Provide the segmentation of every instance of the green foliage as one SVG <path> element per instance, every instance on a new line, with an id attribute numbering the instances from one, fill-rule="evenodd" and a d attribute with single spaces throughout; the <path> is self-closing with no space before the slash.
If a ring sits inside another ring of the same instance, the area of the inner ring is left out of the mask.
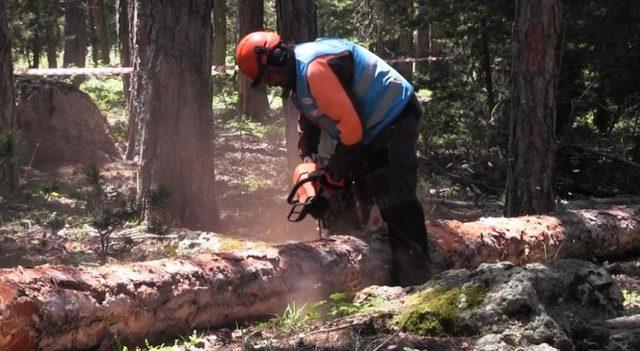
<path id="1" fill-rule="evenodd" d="M 429 288 L 409 297 L 405 303 L 404 310 L 397 321 L 402 330 L 425 336 L 437 336 L 446 334 L 451 336 L 474 335 L 474 327 L 461 318 L 459 313 L 463 310 L 472 309 L 482 304 L 488 291 L 486 287 L 479 285 L 475 285 L 471 287 L 446 289 L 442 288 Z"/>
<path id="2" fill-rule="evenodd" d="M 278 315 L 266 322 L 259 324 L 257 328 L 264 329 L 274 329 L 278 331 L 285 332 L 306 330 L 310 325 L 312 321 L 320 318 L 321 314 L 320 308 L 324 305 L 325 301 L 320 301 L 309 304 L 310 305 L 304 304 L 302 306 L 298 306 L 295 301 L 291 301 L 287 306 L 282 315 Z"/>
<path id="3" fill-rule="evenodd" d="M 640 307 L 640 292 L 632 290 L 624 289 L 622 289 L 622 292 L 624 299 L 623 305 L 625 310 L 628 312 L 633 312 L 637 311 Z"/>
<path id="4" fill-rule="evenodd" d="M 170 229 L 167 225 L 166 225 L 159 219 L 155 218 L 151 218 L 148 222 L 146 228 L 146 230 L 150 233 L 157 235 L 160 239 L 162 239 L 169 233 Z"/>
<path id="5" fill-rule="evenodd" d="M 54 234 L 60 230 L 63 229 L 66 223 L 66 219 L 55 211 L 54 211 L 46 218 L 44 222 L 44 226 L 50 230 L 52 234 Z"/>
<path id="6" fill-rule="evenodd" d="M 59 195 L 60 187 L 60 182 L 54 179 L 46 179 L 46 180 L 41 183 L 43 184 L 40 184 L 40 188 L 39 193 L 43 196 L 44 196 L 46 200 L 48 200 L 52 197 L 55 197 Z"/>
<path id="7" fill-rule="evenodd" d="M 161 184 L 156 187 L 151 188 L 146 190 L 145 195 L 146 207 L 153 210 L 161 208 L 165 205 L 171 196 L 171 191 L 165 184 Z"/>
<path id="8" fill-rule="evenodd" d="M 119 114 L 124 116 L 124 107 L 125 105 L 122 78 L 115 76 L 108 76 L 104 77 L 96 76 L 90 76 L 81 86 L 81 90 L 88 94 L 91 99 L 98 107 L 102 111 L 106 111 Z"/>
<path id="9" fill-rule="evenodd" d="M 136 200 L 133 196 L 127 196 L 118 188 L 104 189 L 104 180 L 98 167 L 94 164 L 91 164 L 83 169 L 84 174 L 88 181 L 92 184 L 93 188 L 92 192 L 88 196 L 91 213 L 90 220 L 92 226 L 98 231 L 100 238 L 100 252 L 103 257 L 109 256 L 110 237 L 113 232 L 139 216 L 141 211 Z"/>
<path id="10" fill-rule="evenodd" d="M 353 295 L 343 292 L 337 292 L 330 295 L 330 299 L 329 304 L 330 308 L 328 314 L 333 317 L 340 317 L 384 309 L 388 305 L 387 301 L 380 297 L 373 294 L 367 294 L 362 300 L 354 302 L 353 299 Z"/>
<path id="11" fill-rule="evenodd" d="M 83 173 L 88 182 L 93 186 L 96 193 L 103 193 L 104 180 L 97 165 L 94 163 L 92 163 L 83 168 Z"/>

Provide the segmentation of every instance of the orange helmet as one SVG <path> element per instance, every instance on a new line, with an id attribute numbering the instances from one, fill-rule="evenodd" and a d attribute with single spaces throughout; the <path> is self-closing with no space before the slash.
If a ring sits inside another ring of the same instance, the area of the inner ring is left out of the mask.
<path id="1" fill-rule="evenodd" d="M 276 32 L 270 32 L 259 31 L 248 34 L 241 39 L 236 48 L 236 61 L 240 69 L 243 73 L 254 81 L 254 85 L 259 84 L 259 80 L 261 79 L 268 61 L 268 57 L 271 50 L 281 45 L 281 38 Z"/>

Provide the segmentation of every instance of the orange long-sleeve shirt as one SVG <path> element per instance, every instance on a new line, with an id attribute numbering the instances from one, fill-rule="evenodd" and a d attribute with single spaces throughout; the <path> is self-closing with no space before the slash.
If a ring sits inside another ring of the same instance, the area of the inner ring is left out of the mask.
<path id="1" fill-rule="evenodd" d="M 336 68 L 336 65 L 344 65 L 344 60 L 351 60 L 351 54 L 328 55 L 322 56 L 315 59 L 310 63 L 307 69 L 307 79 L 310 91 L 315 100 L 318 107 L 327 117 L 336 122 L 338 131 L 340 132 L 340 142 L 347 146 L 352 146 L 362 141 L 364 132 L 362 120 L 355 107 L 349 91 L 347 90 L 346 86 L 350 85 L 349 78 L 344 76 L 350 74 L 352 64 L 348 63 L 344 69 Z M 342 77 L 339 77 L 336 73 L 338 72 Z"/>

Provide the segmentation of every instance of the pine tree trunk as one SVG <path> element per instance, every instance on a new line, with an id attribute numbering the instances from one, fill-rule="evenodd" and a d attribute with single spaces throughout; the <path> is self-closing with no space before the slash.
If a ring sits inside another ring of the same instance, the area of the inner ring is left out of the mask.
<path id="1" fill-rule="evenodd" d="M 5 8 L 5 0 L 0 0 L 0 130 L 7 129 L 13 129 L 17 127 L 16 123 L 15 108 L 15 94 L 11 47 L 11 38 L 8 26 L 8 20 Z"/>
<path id="2" fill-rule="evenodd" d="M 38 0 L 33 0 L 27 4 L 27 10 L 32 12 L 31 17 L 27 22 L 27 26 L 31 33 L 28 40 L 31 51 L 31 59 L 29 63 L 29 68 L 39 68 L 40 64 L 40 58 L 42 54 L 43 34 L 45 17 L 43 13 L 43 3 Z"/>
<path id="3" fill-rule="evenodd" d="M 4 0 L 0 0 L 0 133 L 4 133 L 9 130 L 15 134 L 17 127 L 15 101 L 15 92 L 13 71 L 11 45 L 11 39 L 6 12 Z M 7 154 L 4 159 L 0 159 L 0 186 L 5 181 L 8 183 L 11 190 L 16 190 L 19 182 L 19 177 L 17 164 L 5 164 L 5 162 L 11 162 Z M 18 152 L 14 148 L 13 152 Z"/>
<path id="4" fill-rule="evenodd" d="M 487 27 L 487 22 L 486 17 L 482 17 L 480 24 L 480 35 L 481 57 L 481 64 L 484 75 L 485 84 L 485 88 L 487 92 L 487 102 L 489 111 L 493 110 L 495 103 L 495 97 L 493 88 L 492 75 L 492 70 L 491 66 L 492 60 L 490 53 L 489 44 L 489 33 Z"/>
<path id="5" fill-rule="evenodd" d="M 32 61 L 30 67 L 31 68 L 39 68 L 40 62 L 40 58 L 42 54 L 42 42 L 40 37 L 36 35 L 32 40 Z"/>
<path id="6" fill-rule="evenodd" d="M 110 63 L 108 38 L 106 30 L 106 19 L 104 0 L 88 0 L 90 26 L 91 30 L 91 39 L 93 51 L 93 59 L 95 64 L 99 65 L 100 61 L 104 64 Z"/>
<path id="7" fill-rule="evenodd" d="M 57 68 L 58 64 L 57 59 L 58 42 L 59 34 L 59 30 L 54 20 L 48 20 L 45 25 L 46 51 L 48 66 L 50 68 Z"/>
<path id="8" fill-rule="evenodd" d="M 402 13 L 405 18 L 402 24 L 403 26 L 402 30 L 398 37 L 398 46 L 399 44 L 397 55 L 404 58 L 410 58 L 415 51 L 414 42 L 414 28 L 408 25 L 412 20 L 413 6 L 413 0 L 406 0 L 402 2 Z M 393 65 L 399 73 L 409 80 L 413 80 L 413 62 L 402 62 Z"/>
<path id="9" fill-rule="evenodd" d="M 86 21 L 86 15 L 85 11 L 87 5 L 86 0 L 65 0 L 65 39 L 63 61 L 63 66 L 68 67 L 72 66 L 79 67 L 85 67 L 86 63 L 87 44 Z M 78 75 L 73 78 L 74 85 L 77 87 L 86 79 L 83 75 Z"/>
<path id="10" fill-rule="evenodd" d="M 119 38 L 121 57 L 128 58 L 130 63 L 135 72 L 137 70 L 138 64 L 135 60 L 133 49 L 136 45 L 143 47 L 149 45 L 143 39 L 136 36 L 135 21 L 138 1 L 134 0 L 119 0 L 118 17 L 118 21 L 120 30 L 119 34 Z M 134 103 L 136 91 L 141 91 L 139 85 L 141 81 L 137 73 L 123 78 L 127 96 L 126 100 L 127 106 L 128 124 L 126 138 L 127 136 L 127 149 L 125 153 L 125 159 L 131 161 L 135 159 L 139 155 L 140 147 L 140 123 L 138 119 L 138 114 Z M 121 7 L 121 6 L 126 6 L 126 15 Z"/>
<path id="11" fill-rule="evenodd" d="M 416 33 L 415 48 L 415 55 L 418 59 L 432 54 L 430 30 L 431 25 L 426 20 L 428 13 L 428 7 L 420 4 L 417 8 L 417 17 L 420 24 L 417 29 Z M 428 74 L 429 62 L 424 62 L 418 61 L 415 65 L 417 73 L 424 75 Z"/>
<path id="12" fill-rule="evenodd" d="M 322 241 L 282 245 L 269 248 L 198 256 L 179 260 L 164 260 L 126 265 L 112 265 L 95 268 L 44 265 L 33 269 L 0 269 L 0 349 L 10 351 L 38 349 L 49 350 L 83 349 L 101 346 L 106 350 L 115 337 L 122 343 L 136 343 L 170 338 L 197 328 L 212 328 L 283 311 L 286 304 L 293 300 L 300 303 L 320 300 L 337 291 L 352 292 L 373 284 L 388 284 L 391 270 L 391 250 L 386 240 L 376 236 L 361 237 L 335 236 Z M 454 268 L 474 268 L 484 262 L 510 261 L 516 264 L 551 261 L 567 257 L 605 259 L 638 254 L 640 250 L 640 205 L 596 210 L 569 211 L 552 216 L 535 216 L 516 218 L 484 218 L 475 222 L 442 221 L 430 226 L 432 274 Z"/>
<path id="13" fill-rule="evenodd" d="M 224 66 L 226 57 L 226 47 L 227 25 L 226 17 L 227 15 L 227 11 L 226 0 L 213 0 L 213 7 L 212 18 L 214 30 L 213 41 L 213 65 L 220 66 Z"/>
<path id="14" fill-rule="evenodd" d="M 283 41 L 287 43 L 299 43 L 316 40 L 317 35 L 317 14 L 315 0 L 305 0 L 301 1 L 289 0 L 276 0 L 277 27 Z M 283 115 L 285 123 L 285 131 L 287 154 L 287 160 L 291 172 L 300 161 L 298 154 L 298 142 L 299 138 L 298 129 L 298 119 L 300 114 L 288 93 L 283 96 Z"/>
<path id="15" fill-rule="evenodd" d="M 256 120 L 265 122 L 269 114 L 269 106 L 266 93 L 266 86 L 262 85 L 255 88 L 251 88 L 251 80 L 240 73 L 238 81 L 239 105 L 242 113 L 250 116 Z M 241 38 L 247 34 L 256 31 L 264 29 L 264 4 L 263 0 L 238 0 L 237 5 L 238 31 L 238 37 Z"/>
<path id="16" fill-rule="evenodd" d="M 118 0 L 117 7 L 117 20 L 118 28 L 117 32 L 118 36 L 118 44 L 121 66 L 126 67 L 130 67 L 132 63 L 131 57 L 130 36 L 130 16 L 129 11 L 131 7 L 131 3 L 135 0 Z M 123 85 L 125 100 L 128 105 L 129 93 L 130 79 L 129 75 L 123 75 Z"/>
<path id="17" fill-rule="evenodd" d="M 211 38 L 212 30 L 210 20 L 212 1 L 165 0 L 150 2 L 138 1 L 135 30 L 136 40 L 134 55 L 138 71 L 132 89 L 132 104 L 137 106 L 136 117 L 141 126 L 141 191 L 139 195 L 146 196 L 146 191 L 167 187 L 171 193 L 166 203 L 157 208 L 147 207 L 146 219 L 158 219 L 169 225 L 211 230 L 218 229 L 219 217 L 214 186 L 213 134 L 211 64 Z"/>
<path id="18" fill-rule="evenodd" d="M 87 42 L 86 33 L 85 20 L 86 16 L 85 12 L 86 2 L 83 0 L 67 0 L 65 3 L 65 41 L 63 61 L 63 66 L 68 67 L 72 66 L 79 67 L 85 67 L 86 55 L 86 46 Z"/>
<path id="19" fill-rule="evenodd" d="M 555 148 L 556 86 L 558 76 L 560 13 L 559 0 L 535 0 L 531 1 L 519 1 L 514 24 L 513 39 L 511 114 L 505 216 L 546 213 L 555 209 L 554 186 Z"/>

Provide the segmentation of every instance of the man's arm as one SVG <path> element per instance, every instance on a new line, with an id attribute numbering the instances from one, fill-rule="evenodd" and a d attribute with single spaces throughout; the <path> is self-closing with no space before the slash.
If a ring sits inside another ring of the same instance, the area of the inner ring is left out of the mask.
<path id="1" fill-rule="evenodd" d="M 311 62 L 307 70 L 307 80 L 312 94 L 320 110 L 328 117 L 337 123 L 337 128 L 340 133 L 339 142 L 334 153 L 329 162 L 329 167 L 342 176 L 347 176 L 352 162 L 357 157 L 360 144 L 364 133 L 362 120 L 357 111 L 351 97 L 350 92 L 344 87 L 350 85 L 351 62 L 352 57 L 344 55 L 336 57 L 328 55 L 329 56 L 320 57 Z"/>

